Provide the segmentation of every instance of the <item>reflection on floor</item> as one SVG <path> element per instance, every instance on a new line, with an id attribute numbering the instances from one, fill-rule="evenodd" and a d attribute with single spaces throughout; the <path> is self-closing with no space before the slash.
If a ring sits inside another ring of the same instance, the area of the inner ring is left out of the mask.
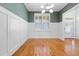
<path id="1" fill-rule="evenodd" d="M 79 39 L 66 38 L 64 41 L 65 43 L 65 49 L 64 47 L 65 55 L 68 56 L 79 56 Z"/>
<path id="2" fill-rule="evenodd" d="M 17 51 L 12 55 L 15 56 L 42 56 L 40 55 L 45 56 L 64 56 L 64 42 L 62 40 L 58 39 L 50 39 L 52 38 L 46 39 L 48 38 L 44 39 L 45 38 L 41 39 L 37 39 L 31 38 L 33 39 L 28 39 L 28 41 Z"/>
<path id="3" fill-rule="evenodd" d="M 63 41 L 59 39 L 55 39 L 49 38 L 50 39 L 45 38 L 47 39 L 42 38 L 44 39 L 41 39 L 37 38 L 39 39 L 32 38 L 30 39 L 28 39 L 28 41 L 24 43 L 24 45 L 19 48 L 13 55 L 14 56 L 79 56 L 79 40 L 78 39 L 74 39 L 70 38 L 72 39 L 68 38 L 64 39 L 64 41 Z"/>

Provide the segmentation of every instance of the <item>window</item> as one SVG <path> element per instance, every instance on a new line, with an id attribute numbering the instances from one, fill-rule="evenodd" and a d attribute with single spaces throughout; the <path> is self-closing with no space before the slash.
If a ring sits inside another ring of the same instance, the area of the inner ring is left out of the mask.
<path id="1" fill-rule="evenodd" d="M 35 29 L 38 31 L 48 31 L 49 29 L 49 24 L 50 18 L 50 14 L 46 13 L 47 14 L 36 13 L 35 12 L 34 17 Z"/>

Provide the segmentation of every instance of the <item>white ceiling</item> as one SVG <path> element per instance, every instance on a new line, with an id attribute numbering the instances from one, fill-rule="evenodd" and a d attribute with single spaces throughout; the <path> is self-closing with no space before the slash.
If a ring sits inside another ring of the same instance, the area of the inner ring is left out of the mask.
<path id="1" fill-rule="evenodd" d="M 43 10 L 39 7 L 42 5 L 47 5 L 47 3 L 25 3 L 25 5 L 29 12 L 30 11 L 40 11 Z M 64 8 L 67 4 L 68 3 L 51 3 L 48 5 L 53 4 L 54 4 L 53 10 L 55 11 L 59 11 Z"/>

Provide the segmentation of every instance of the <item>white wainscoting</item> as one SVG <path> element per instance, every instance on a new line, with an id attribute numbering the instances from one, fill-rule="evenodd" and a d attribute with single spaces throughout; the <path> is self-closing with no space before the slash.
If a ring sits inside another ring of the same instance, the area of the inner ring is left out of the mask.
<path id="1" fill-rule="evenodd" d="M 4 13 L 0 11 L 0 56 L 5 55 L 7 55 L 8 51 L 6 50 L 8 49 L 7 44 L 7 15 Z"/>
<path id="2" fill-rule="evenodd" d="M 1 6 L 0 7 L 0 52 L 1 50 L 3 51 L 1 52 L 0 53 L 0 55 L 11 55 L 24 43 L 28 38 L 27 30 L 28 24 L 28 22 L 23 19 L 19 17 L 13 13 L 6 9 Z M 1 44 L 1 42 L 2 42 L 2 43 Z"/>
<path id="3" fill-rule="evenodd" d="M 12 54 L 15 50 L 21 46 L 21 44 L 22 44 L 26 41 L 28 36 L 27 35 L 27 22 L 21 19 L 16 18 L 12 16 L 8 16 L 8 51 L 10 52 L 9 55 L 11 53 Z"/>
<path id="4" fill-rule="evenodd" d="M 62 38 L 62 23 L 60 22 L 56 23 L 50 23 L 49 26 L 49 31 L 45 32 L 35 31 L 36 27 L 35 29 L 34 23 L 28 23 L 28 27 L 29 25 L 28 30 L 28 38 Z"/>

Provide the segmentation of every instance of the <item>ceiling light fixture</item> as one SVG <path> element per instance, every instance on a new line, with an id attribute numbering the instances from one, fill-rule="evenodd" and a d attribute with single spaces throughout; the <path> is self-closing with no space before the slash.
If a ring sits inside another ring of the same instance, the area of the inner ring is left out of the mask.
<path id="1" fill-rule="evenodd" d="M 42 10 L 42 13 L 45 13 L 45 10 Z"/>
<path id="2" fill-rule="evenodd" d="M 42 10 L 41 12 L 44 13 L 47 11 L 51 12 L 49 13 L 53 13 L 52 7 L 53 9 L 54 5 L 53 4 L 49 5 L 47 2 L 47 5 L 42 5 L 40 6 Z"/>
<path id="3" fill-rule="evenodd" d="M 46 9 L 50 9 L 50 6 L 46 6 Z"/>
<path id="4" fill-rule="evenodd" d="M 53 3 L 50 7 L 51 8 L 55 7 L 54 6 Z"/>
<path id="5" fill-rule="evenodd" d="M 53 13 L 53 10 L 51 9 L 48 11 L 51 13 Z"/>
<path id="6" fill-rule="evenodd" d="M 43 9 L 44 9 L 44 6 L 43 5 L 39 6 Z"/>

